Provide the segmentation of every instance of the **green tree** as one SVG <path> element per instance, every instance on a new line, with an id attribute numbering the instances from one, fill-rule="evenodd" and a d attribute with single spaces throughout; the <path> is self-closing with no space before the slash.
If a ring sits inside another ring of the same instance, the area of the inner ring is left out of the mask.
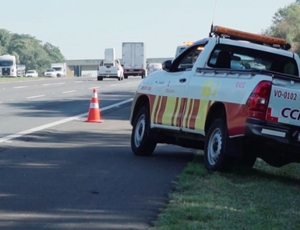
<path id="1" fill-rule="evenodd" d="M 2 55 L 6 53 L 7 52 L 7 48 L 10 42 L 11 36 L 11 35 L 8 31 L 4 29 L 0 29 L 0 55 Z"/>
<path id="2" fill-rule="evenodd" d="M 272 22 L 272 23 L 273 24 L 262 33 L 267 35 L 286 39 L 288 43 L 292 44 L 292 51 L 296 52 L 299 56 L 300 54 L 300 0 L 296 0 L 296 2 L 289 5 L 285 7 L 281 8 L 274 14 Z"/>
<path id="3" fill-rule="evenodd" d="M 3 39 L 6 43 L 2 47 L 2 42 L 0 48 L 4 51 L 17 57 L 17 63 L 26 65 L 26 69 L 35 69 L 41 74 L 50 67 L 51 63 L 58 62 L 64 62 L 65 60 L 64 56 L 61 53 L 58 47 L 51 45 L 53 44 L 47 43 L 43 44 L 43 42 L 39 40 L 32 36 L 25 34 L 10 34 L 10 36 L 5 39 Z M 1 30 L 0 33 L 0 43 L 1 41 Z M 2 33 L 6 36 L 5 32 Z"/>
<path id="4" fill-rule="evenodd" d="M 43 47 L 45 51 L 46 51 L 50 58 L 53 62 L 64 62 L 65 60 L 64 56 L 61 53 L 58 47 L 54 46 L 51 44 L 47 42 L 48 43 L 45 43 Z"/>

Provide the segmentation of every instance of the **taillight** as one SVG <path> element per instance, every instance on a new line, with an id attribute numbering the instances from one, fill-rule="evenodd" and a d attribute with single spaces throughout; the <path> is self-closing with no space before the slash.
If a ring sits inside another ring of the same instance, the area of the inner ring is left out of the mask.
<path id="1" fill-rule="evenodd" d="M 248 99 L 246 103 L 247 106 L 249 111 L 252 112 L 250 116 L 260 119 L 265 119 L 265 114 L 267 110 L 268 104 L 270 97 L 272 83 L 269 81 L 261 81 L 255 88 L 252 92 Z"/>

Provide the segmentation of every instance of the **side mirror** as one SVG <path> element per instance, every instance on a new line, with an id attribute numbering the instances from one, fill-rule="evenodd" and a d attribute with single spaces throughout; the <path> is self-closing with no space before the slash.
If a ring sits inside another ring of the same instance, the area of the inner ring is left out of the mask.
<path id="1" fill-rule="evenodd" d="M 163 62 L 162 65 L 162 69 L 168 71 L 170 69 L 172 62 L 172 60 L 167 60 Z"/>

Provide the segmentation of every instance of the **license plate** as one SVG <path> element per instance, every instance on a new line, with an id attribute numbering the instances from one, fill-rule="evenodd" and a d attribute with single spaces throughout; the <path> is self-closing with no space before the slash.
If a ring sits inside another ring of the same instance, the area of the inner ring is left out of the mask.
<path id="1" fill-rule="evenodd" d="M 106 71 L 106 73 L 110 73 L 112 71 Z"/>

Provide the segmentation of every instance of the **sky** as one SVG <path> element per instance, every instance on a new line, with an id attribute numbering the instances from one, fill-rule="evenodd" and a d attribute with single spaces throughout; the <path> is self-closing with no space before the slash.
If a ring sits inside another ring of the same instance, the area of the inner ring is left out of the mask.
<path id="1" fill-rule="evenodd" d="M 116 58 L 121 58 L 122 42 L 144 42 L 146 49 L 146 58 L 157 58 L 174 57 L 176 47 L 186 41 L 190 42 L 199 40 L 208 36 L 212 24 L 255 33 L 260 33 L 265 29 L 272 25 L 272 18 L 279 9 L 287 6 L 296 0 L 245 0 L 241 1 L 235 0 L 121 0 L 114 1 L 110 0 L 51 0 L 47 1 L 27 0 L 1 1 L 1 19 L 0 28 L 19 34 L 28 34 L 43 42 L 48 42 L 58 47 L 67 60 L 80 59 L 103 59 L 105 48 L 115 48 Z"/>

